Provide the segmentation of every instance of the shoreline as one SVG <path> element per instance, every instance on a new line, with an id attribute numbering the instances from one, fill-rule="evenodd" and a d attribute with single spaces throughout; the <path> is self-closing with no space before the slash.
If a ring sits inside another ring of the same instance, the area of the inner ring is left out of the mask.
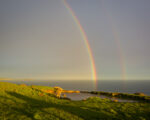
<path id="1" fill-rule="evenodd" d="M 150 104 L 150 96 L 146 95 L 143 93 L 134 93 L 132 94 L 128 93 L 112 92 L 96 91 L 91 91 L 83 90 L 85 91 L 81 90 L 82 91 L 74 90 L 63 90 L 63 93 L 71 93 L 69 94 L 74 93 L 87 93 L 91 94 L 100 95 L 106 96 L 110 98 L 115 98 L 124 99 L 133 100 L 137 100 L 139 102 L 149 102 Z M 33 86 L 43 87 L 47 88 L 44 90 L 49 90 L 51 94 L 52 89 L 54 89 L 54 87 L 39 85 L 32 85 L 22 84 L 10 83 L 13 84 L 25 86 L 30 86 L 34 88 Z M 0 81 L 0 82 L 4 82 L 9 83 L 11 82 L 4 81 Z M 43 91 L 44 94 L 44 92 L 41 88 L 41 90 L 39 88 L 39 92 L 40 91 Z M 48 91 L 47 93 L 49 93 Z"/>
<path id="2" fill-rule="evenodd" d="M 134 100 L 138 100 L 140 102 L 150 102 L 150 96 L 146 95 L 143 93 L 132 93 L 134 94 L 126 93 L 115 92 L 111 92 L 97 91 L 90 91 L 92 92 L 88 91 L 79 91 L 82 93 L 87 93 L 99 95 L 105 95 L 105 96 L 118 98 L 125 99 Z"/>

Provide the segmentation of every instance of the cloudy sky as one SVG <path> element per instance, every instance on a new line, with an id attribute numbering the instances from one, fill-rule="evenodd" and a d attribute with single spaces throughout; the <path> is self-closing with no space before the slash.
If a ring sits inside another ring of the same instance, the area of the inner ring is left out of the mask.
<path id="1" fill-rule="evenodd" d="M 88 52 L 81 33 L 71 14 L 66 7 L 63 0 L 0 0 L 0 78 L 25 79 L 36 79 L 83 80 L 91 79 L 91 69 Z M 150 79 L 150 6 L 150 0 L 74 0 L 66 0 L 74 12 L 81 24 L 88 38 L 94 56 L 98 79 L 112 79 L 110 80 L 119 79 L 117 80 L 125 79 L 129 80 L 134 79 L 144 80 L 145 79 Z"/>

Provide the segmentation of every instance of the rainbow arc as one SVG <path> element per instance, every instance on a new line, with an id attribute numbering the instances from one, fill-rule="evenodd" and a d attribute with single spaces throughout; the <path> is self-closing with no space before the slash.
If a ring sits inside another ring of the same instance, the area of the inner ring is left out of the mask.
<path id="1" fill-rule="evenodd" d="M 91 66 L 92 77 L 93 81 L 94 79 L 95 89 L 97 89 L 97 75 L 96 71 L 95 62 L 93 55 L 92 50 L 89 43 L 88 38 L 79 20 L 70 6 L 67 2 L 66 0 L 62 0 L 64 1 L 65 8 L 66 7 L 72 16 L 72 17 L 79 29 L 82 37 L 85 43 L 89 57 Z"/>

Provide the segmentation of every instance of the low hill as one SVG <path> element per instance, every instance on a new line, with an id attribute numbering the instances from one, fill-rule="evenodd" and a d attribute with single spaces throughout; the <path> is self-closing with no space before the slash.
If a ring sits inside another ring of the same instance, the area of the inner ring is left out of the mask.
<path id="1" fill-rule="evenodd" d="M 149 120 L 150 118 L 150 103 L 123 103 L 113 102 L 107 99 L 101 99 L 97 97 L 92 97 L 85 100 L 79 101 L 73 101 L 65 99 L 61 99 L 56 97 L 52 94 L 42 92 L 42 90 L 53 90 L 53 88 L 51 87 L 37 86 L 28 86 L 24 84 L 19 85 L 10 83 L 2 82 L 0 82 L 0 120 L 110 120 L 114 119 L 115 120 Z"/>

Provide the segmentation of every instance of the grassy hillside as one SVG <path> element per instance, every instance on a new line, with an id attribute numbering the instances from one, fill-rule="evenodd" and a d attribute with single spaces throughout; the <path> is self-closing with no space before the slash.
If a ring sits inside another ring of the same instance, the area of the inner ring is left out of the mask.
<path id="1" fill-rule="evenodd" d="M 81 101 L 72 101 L 63 99 L 59 99 L 54 96 L 40 91 L 42 89 L 53 89 L 53 88 L 41 86 L 34 86 L 18 85 L 9 83 L 1 82 L 0 83 L 0 120 L 113 120 L 150 120 L 150 103 L 123 103 L 113 102 L 107 99 L 101 99 L 96 97 L 88 98 L 87 100 Z"/>

